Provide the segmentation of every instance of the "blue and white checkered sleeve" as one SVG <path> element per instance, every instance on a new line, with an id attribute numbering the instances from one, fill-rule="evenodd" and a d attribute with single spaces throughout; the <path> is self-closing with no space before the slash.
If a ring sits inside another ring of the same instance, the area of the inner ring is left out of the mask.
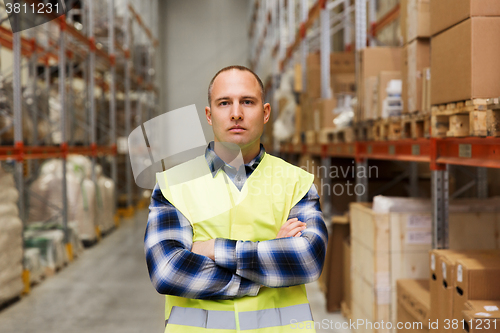
<path id="1" fill-rule="evenodd" d="M 144 246 L 149 275 L 154 286 L 160 294 L 172 295 L 196 299 L 230 299 L 245 296 L 256 296 L 261 286 L 237 275 L 224 268 L 216 265 L 214 261 L 205 256 L 195 254 L 190 251 L 193 243 L 193 232 L 190 222 L 169 202 L 163 196 L 157 184 L 153 191 L 149 211 L 148 221 L 144 239 Z"/>
<path id="2" fill-rule="evenodd" d="M 290 211 L 288 219 L 295 218 L 306 223 L 307 228 L 303 230 L 300 237 L 291 237 L 255 242 L 217 238 L 215 242 L 215 262 L 219 265 L 240 276 L 268 287 L 282 287 L 308 283 L 318 279 L 321 273 L 324 262 L 328 237 L 327 230 L 320 207 L 318 192 L 313 184 L 308 192 Z"/>

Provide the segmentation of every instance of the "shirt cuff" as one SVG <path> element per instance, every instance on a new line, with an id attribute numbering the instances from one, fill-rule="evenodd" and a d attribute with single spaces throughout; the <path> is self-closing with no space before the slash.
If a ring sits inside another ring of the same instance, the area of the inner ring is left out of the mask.
<path id="1" fill-rule="evenodd" d="M 261 286 L 261 285 L 251 282 L 253 283 L 250 283 L 246 292 L 245 293 L 246 296 L 257 296 L 260 290 Z"/>
<path id="2" fill-rule="evenodd" d="M 237 240 L 232 240 L 221 238 L 216 238 L 214 244 L 214 251 L 215 263 L 219 266 L 225 268 L 235 274 L 237 268 L 236 255 L 236 251 L 235 251 Z"/>

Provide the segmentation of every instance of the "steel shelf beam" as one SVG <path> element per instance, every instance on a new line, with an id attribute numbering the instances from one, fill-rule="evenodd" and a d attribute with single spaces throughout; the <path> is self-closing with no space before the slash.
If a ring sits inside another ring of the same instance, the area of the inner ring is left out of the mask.
<path id="1" fill-rule="evenodd" d="M 420 139 L 406 139 L 394 141 L 362 141 L 350 143 L 338 143 L 309 145 L 303 144 L 298 145 L 286 144 L 281 144 L 281 151 L 288 153 L 309 153 L 315 155 L 320 155 L 325 154 L 332 157 L 363 158 L 368 159 L 434 163 L 443 165 L 447 164 L 494 168 L 500 168 L 500 138 L 486 138 L 470 137 L 468 138 L 442 138 Z M 435 155 L 433 155 L 432 148 L 433 144 L 435 147 Z"/>

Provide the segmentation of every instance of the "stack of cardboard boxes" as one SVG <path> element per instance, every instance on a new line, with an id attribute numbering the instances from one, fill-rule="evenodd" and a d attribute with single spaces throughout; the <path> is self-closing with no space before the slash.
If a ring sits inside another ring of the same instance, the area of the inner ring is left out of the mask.
<path id="1" fill-rule="evenodd" d="M 308 144 L 312 144 L 325 140 L 320 140 L 320 132 L 326 130 L 333 130 L 335 127 L 334 120 L 336 116 L 334 110 L 337 106 L 337 100 L 336 96 L 339 94 L 354 94 L 355 90 L 355 62 L 353 53 L 332 53 L 330 56 L 330 82 L 332 90 L 332 99 L 321 99 L 321 75 L 320 54 L 318 52 L 308 54 L 306 61 L 306 72 L 305 87 L 303 87 L 302 72 L 299 64 L 295 66 L 295 91 L 300 93 L 300 102 L 296 112 L 296 121 L 295 126 L 297 137 L 296 135 L 295 143 L 303 142 Z"/>
<path id="2" fill-rule="evenodd" d="M 489 312 L 488 310 L 499 311 L 494 307 L 500 300 L 500 289 L 498 285 L 500 274 L 500 250 L 471 250 L 467 251 L 447 250 L 432 250 L 430 254 L 430 289 L 431 293 L 430 304 L 430 322 L 434 332 L 469 332 L 462 320 L 470 321 L 479 313 Z M 489 304 L 493 306 L 489 307 L 479 309 L 479 303 Z M 494 332 L 500 331 L 500 322 L 497 322 Z M 492 322 L 491 328 L 495 327 Z"/>
<path id="3" fill-rule="evenodd" d="M 444 0 L 440 1 L 431 1 L 431 70 L 432 74 L 431 87 L 431 103 L 438 106 L 432 108 L 432 136 L 483 136 L 487 135 L 486 99 L 500 96 L 500 61 L 500 38 L 500 2 L 493 0 L 465 0 L 461 1 Z"/>
<path id="4" fill-rule="evenodd" d="M 432 74 L 431 89 L 431 101 L 433 105 L 480 98 L 498 97 L 500 93 L 500 61 L 500 38 L 500 2 L 495 0 L 436 0 L 430 2 L 430 25 L 432 37 L 431 46 L 431 70 Z"/>
<path id="5" fill-rule="evenodd" d="M 382 104 L 387 95 L 386 91 L 388 82 L 393 79 L 401 80 L 401 48 L 397 47 L 370 47 L 360 51 L 359 58 L 359 64 L 360 73 L 357 94 L 357 109 L 355 121 L 359 122 L 362 121 L 382 118 L 383 114 L 383 109 Z"/>
<path id="6" fill-rule="evenodd" d="M 497 283 L 500 276 L 500 256 L 496 259 L 483 259 L 479 261 L 463 261 L 461 265 L 464 275 L 461 282 L 445 281 L 440 277 L 426 282 L 416 281 L 425 279 L 436 274 L 436 268 L 441 268 L 445 259 L 429 259 L 432 232 L 430 208 L 430 201 L 424 199 L 404 198 L 388 198 L 385 209 L 376 208 L 370 204 L 354 203 L 350 204 L 351 234 L 351 311 L 353 320 L 363 320 L 373 322 L 390 322 L 394 324 L 408 320 L 408 316 L 414 316 L 412 322 L 422 322 L 422 329 L 426 328 L 435 331 L 428 323 L 427 317 L 433 318 L 441 311 L 449 310 L 443 317 L 458 318 L 466 308 L 461 304 L 469 300 L 490 300 L 499 297 L 492 291 L 490 296 L 486 296 L 484 291 L 494 287 L 489 283 L 482 289 L 480 280 L 472 280 L 465 276 L 475 277 L 479 267 L 490 267 L 497 275 Z M 471 249 L 479 253 L 500 253 L 500 205 L 497 198 L 486 200 L 459 200 L 450 204 L 449 227 L 450 247 L 462 252 Z M 454 313 L 450 302 L 447 307 L 440 303 L 435 307 L 435 301 L 438 294 L 435 289 L 436 285 L 443 287 L 443 283 L 454 287 L 442 288 L 441 292 L 448 292 L 449 300 L 456 299 L 454 304 L 459 304 Z M 369 330 L 373 333 L 397 332 L 397 329 L 379 330 Z M 448 271 L 443 274 L 449 278 L 457 272 Z M 463 295 L 456 292 L 456 285 L 463 290 Z M 399 283 L 399 279 L 417 279 Z M 449 268 L 457 266 L 453 263 L 445 266 Z M 385 201 L 378 201 L 377 207 L 384 207 L 379 204 Z"/>
<path id="7" fill-rule="evenodd" d="M 424 100 L 424 81 L 429 78 L 430 56 L 430 0 L 402 0 L 400 12 L 400 24 L 403 42 L 402 71 L 403 82 L 402 87 L 403 113 L 413 113 L 426 111 L 430 111 L 430 106 Z"/>

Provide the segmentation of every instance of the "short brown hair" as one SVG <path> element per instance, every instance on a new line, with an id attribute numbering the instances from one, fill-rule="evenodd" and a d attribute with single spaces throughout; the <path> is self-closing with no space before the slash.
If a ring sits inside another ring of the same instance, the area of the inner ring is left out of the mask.
<path id="1" fill-rule="evenodd" d="M 264 87 L 262 82 L 258 75 L 248 68 L 244 66 L 238 65 L 232 65 L 223 68 L 217 72 L 213 78 L 211 80 L 208 89 L 208 102 L 210 107 L 211 105 L 211 93 L 213 86 L 214 81 L 219 74 L 223 72 L 235 69 L 243 71 L 247 71 L 251 73 L 255 77 L 259 84 L 261 91 L 261 98 L 263 105 L 264 103 Z"/>

